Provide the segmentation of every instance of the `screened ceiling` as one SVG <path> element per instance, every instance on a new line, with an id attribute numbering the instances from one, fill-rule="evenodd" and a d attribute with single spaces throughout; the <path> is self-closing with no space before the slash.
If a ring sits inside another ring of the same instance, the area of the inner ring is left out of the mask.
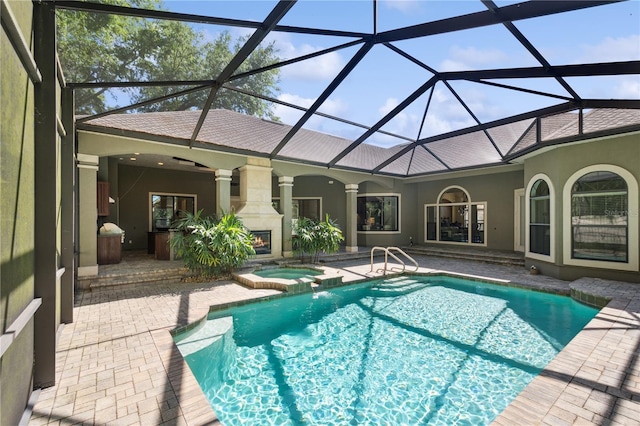
<path id="1" fill-rule="evenodd" d="M 540 1 L 516 2 L 467 1 L 166 1 L 155 11 L 93 2 L 56 1 L 54 5 L 65 13 L 110 14 L 151 21 L 170 20 L 188 23 L 194 31 L 214 41 L 224 31 L 241 41 L 233 55 L 215 58 L 217 71 L 204 79 L 123 79 L 117 76 L 105 82 L 88 75 L 66 80 L 69 88 L 106 92 L 109 110 L 78 119 L 78 129 L 125 130 L 135 137 L 172 136 L 187 146 L 211 146 L 217 150 L 252 153 L 274 159 L 398 176 L 411 176 L 508 163 L 539 147 L 626 132 L 640 132 L 640 1 Z M 270 112 L 260 117 L 241 116 L 243 111 L 220 111 L 215 99 L 228 95 L 264 102 Z M 175 114 L 161 106 L 169 100 L 195 92 L 205 93 L 202 103 Z M 268 91 L 256 91 L 247 82 L 253 77 L 277 69 L 279 82 Z M 134 102 L 127 98 L 127 89 L 159 86 L 163 94 Z M 252 52 L 272 46 L 276 54 L 270 63 L 252 67 Z M 160 105 L 151 113 L 135 114 L 150 105 Z M 232 138 L 234 131 L 255 139 Z M 174 123 L 180 130 L 167 130 L 167 122 Z"/>

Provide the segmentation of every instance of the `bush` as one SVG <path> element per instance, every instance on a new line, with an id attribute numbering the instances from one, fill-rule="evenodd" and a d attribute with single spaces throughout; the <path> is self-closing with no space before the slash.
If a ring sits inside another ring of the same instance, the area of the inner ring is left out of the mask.
<path id="1" fill-rule="evenodd" d="M 234 214 L 226 214 L 219 219 L 211 216 L 203 217 L 201 210 L 194 214 L 186 213 L 185 217 L 175 222 L 172 226 L 178 230 L 170 241 L 171 247 L 175 249 L 177 256 L 181 257 L 191 272 L 205 278 L 219 277 L 230 274 L 233 270 L 242 265 L 250 256 L 255 255 L 255 251 L 253 247 L 253 236 L 238 217 Z"/>
<path id="2" fill-rule="evenodd" d="M 308 218 L 301 218 L 298 220 L 294 230 L 295 234 L 293 238 L 294 253 L 298 255 L 304 260 L 305 253 L 309 254 L 312 263 L 317 263 L 321 252 L 328 253 L 336 253 L 339 249 L 340 243 L 344 240 L 342 232 L 335 222 L 327 214 L 324 221 L 318 221 Z"/>

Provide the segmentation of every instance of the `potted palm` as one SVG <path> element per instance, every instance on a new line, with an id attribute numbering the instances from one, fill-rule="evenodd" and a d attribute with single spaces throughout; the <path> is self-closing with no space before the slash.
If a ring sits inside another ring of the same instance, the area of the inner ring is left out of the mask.
<path id="1" fill-rule="evenodd" d="M 338 251 L 340 244 L 344 239 L 342 232 L 335 222 L 327 214 L 324 221 L 317 221 L 313 219 L 303 217 L 299 219 L 295 225 L 295 234 L 293 238 L 294 246 L 294 254 L 299 255 L 304 261 L 304 255 L 308 253 L 311 263 L 317 263 L 321 252 L 328 253 L 334 253 Z"/>
<path id="2" fill-rule="evenodd" d="M 184 217 L 175 222 L 172 226 L 178 231 L 170 241 L 170 245 L 176 251 L 176 255 L 184 260 L 186 266 L 196 277 L 209 278 L 227 276 L 235 269 L 242 265 L 250 256 L 255 255 L 255 251 L 253 247 L 253 236 L 234 213 L 224 215 L 219 219 L 212 216 L 202 216 L 202 209 L 194 214 L 186 213 Z"/>

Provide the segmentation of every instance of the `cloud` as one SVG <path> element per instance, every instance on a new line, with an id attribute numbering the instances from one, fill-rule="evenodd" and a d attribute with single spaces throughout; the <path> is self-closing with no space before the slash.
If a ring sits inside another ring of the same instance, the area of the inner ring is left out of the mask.
<path id="1" fill-rule="evenodd" d="M 430 107 L 428 112 L 426 118 L 420 138 L 436 135 L 470 126 L 476 123 L 464 108 L 451 93 L 448 89 L 439 88 L 434 91 Z"/>
<path id="2" fill-rule="evenodd" d="M 310 80 L 325 80 L 332 79 L 344 66 L 345 62 L 341 55 L 337 52 L 332 52 L 317 57 L 286 66 L 281 68 L 281 77 L 287 79 Z M 273 41 L 280 57 L 285 60 L 295 58 L 325 49 L 326 47 L 313 46 L 306 43 L 299 45 L 294 44 L 288 34 L 280 33 L 269 37 L 269 41 Z"/>
<path id="3" fill-rule="evenodd" d="M 403 110 L 384 125 L 382 129 L 391 133 L 406 137 L 415 138 L 419 129 L 421 117 Z M 370 144 L 383 147 L 389 147 L 407 143 L 406 140 L 383 134 L 376 133 L 366 142 Z M 384 104 L 378 108 L 379 117 L 382 118 L 396 107 L 399 103 L 398 99 L 392 97 L 386 99 Z"/>
<path id="4" fill-rule="evenodd" d="M 338 117 L 345 114 L 349 109 L 348 105 L 340 99 L 334 99 L 328 98 L 317 111 Z M 274 110 L 275 115 L 279 117 L 283 123 L 293 125 L 303 116 L 304 111 L 299 110 L 276 104 Z M 306 98 L 293 94 L 286 93 L 278 96 L 279 100 L 306 108 L 309 108 L 317 100 L 314 98 Z M 322 117 L 312 116 L 305 125 L 305 128 L 320 131 L 326 131 L 328 121 L 334 121 Z"/>
<path id="5" fill-rule="evenodd" d="M 444 72 L 485 68 L 487 64 L 494 68 L 498 68 L 498 65 L 507 61 L 509 57 L 506 53 L 498 49 L 480 49 L 471 46 L 464 48 L 456 45 L 450 48 L 449 53 L 449 57 L 440 63 L 439 71 Z"/>
<path id="6" fill-rule="evenodd" d="M 637 78 L 624 78 L 613 88 L 613 92 L 616 98 L 621 99 L 640 99 L 640 78 L 636 77 Z"/>
<path id="7" fill-rule="evenodd" d="M 391 9 L 397 10 L 403 13 L 412 13 L 416 11 L 422 10 L 420 2 L 416 0 L 382 0 L 381 2 L 386 8 Z"/>
<path id="8" fill-rule="evenodd" d="M 582 55 L 574 61 L 574 63 L 605 62 L 610 62 L 634 60 L 640 60 L 640 35 L 632 35 L 625 37 L 607 37 L 596 44 L 583 44 L 579 47 L 582 51 Z"/>

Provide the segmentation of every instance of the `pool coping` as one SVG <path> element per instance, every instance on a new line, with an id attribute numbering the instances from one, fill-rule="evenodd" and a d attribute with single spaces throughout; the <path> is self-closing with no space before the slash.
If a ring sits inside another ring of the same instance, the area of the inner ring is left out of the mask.
<path id="1" fill-rule="evenodd" d="M 634 389 L 628 391 L 621 385 L 614 386 L 608 376 L 626 375 L 630 364 L 615 364 L 611 367 L 603 365 L 602 353 L 607 353 L 612 358 L 625 359 L 628 348 L 608 345 L 612 334 L 640 329 L 640 316 L 633 314 L 640 311 L 640 297 L 637 284 L 590 278 L 583 278 L 569 283 L 568 289 L 562 289 L 552 286 L 538 286 L 482 276 L 433 269 L 414 272 L 406 271 L 404 275 L 441 276 L 467 279 L 499 285 L 568 296 L 580 302 L 600 309 L 600 311 L 493 421 L 492 425 L 509 426 L 516 424 L 567 424 L 596 422 L 600 419 L 622 419 L 619 424 L 626 424 L 640 412 L 640 366 L 635 366 L 631 381 Z M 207 319 L 211 313 L 253 303 L 260 303 L 304 293 L 283 293 L 263 297 L 211 305 L 206 315 L 197 320 L 170 330 L 167 335 L 176 346 L 173 337 L 197 326 Z M 342 287 L 376 279 L 402 275 L 395 273 L 347 281 L 331 288 Z M 182 357 L 182 366 L 191 382 L 198 383 L 185 361 Z M 200 389 L 201 395 L 215 417 L 215 412 Z M 623 327 L 617 330 L 605 327 L 613 324 Z M 593 365 L 600 365 L 599 374 L 593 371 Z M 603 399 L 610 399 L 609 404 L 603 404 Z M 634 402 L 638 407 L 627 407 Z M 623 405 L 618 402 L 631 401 Z M 594 336 L 594 330 L 601 330 Z"/>

